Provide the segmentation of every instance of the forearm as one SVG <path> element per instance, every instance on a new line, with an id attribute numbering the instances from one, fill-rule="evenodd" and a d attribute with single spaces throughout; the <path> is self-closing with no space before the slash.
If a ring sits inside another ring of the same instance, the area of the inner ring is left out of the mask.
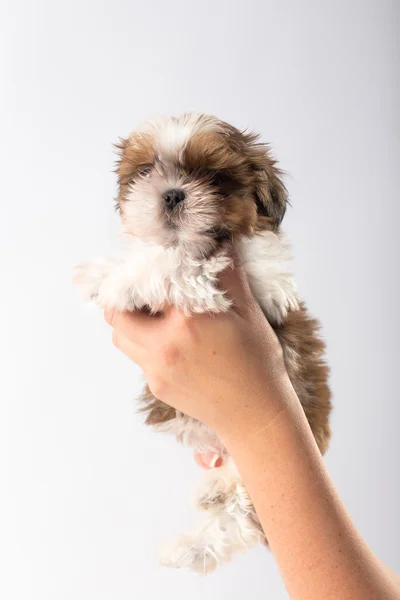
<path id="1" fill-rule="evenodd" d="M 400 598 L 399 588 L 378 562 L 357 532 L 331 482 L 300 405 L 295 397 L 289 407 L 279 412 L 273 420 L 261 410 L 258 415 L 243 416 L 239 430 L 233 427 L 222 433 L 223 439 L 235 461 L 254 504 L 272 551 L 277 561 L 290 597 L 297 600 L 345 599 L 360 600 L 387 600 Z"/>

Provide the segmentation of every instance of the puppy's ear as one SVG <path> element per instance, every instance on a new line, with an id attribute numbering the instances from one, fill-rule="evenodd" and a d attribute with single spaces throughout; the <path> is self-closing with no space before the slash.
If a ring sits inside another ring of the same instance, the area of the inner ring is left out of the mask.
<path id="1" fill-rule="evenodd" d="M 288 201 L 288 193 L 283 181 L 283 172 L 276 166 L 276 162 L 272 157 L 267 145 L 259 142 L 257 135 L 250 133 L 244 134 L 250 163 L 254 173 L 254 191 L 255 199 L 260 220 L 268 219 L 274 231 L 278 230 L 281 222 L 285 214 Z"/>
<path id="2" fill-rule="evenodd" d="M 269 165 L 257 174 L 257 179 L 255 185 L 255 193 L 257 208 L 260 216 L 269 218 L 273 226 L 274 230 L 278 230 L 285 214 L 288 201 L 288 194 L 285 186 L 282 181 L 280 171 L 274 166 Z"/>

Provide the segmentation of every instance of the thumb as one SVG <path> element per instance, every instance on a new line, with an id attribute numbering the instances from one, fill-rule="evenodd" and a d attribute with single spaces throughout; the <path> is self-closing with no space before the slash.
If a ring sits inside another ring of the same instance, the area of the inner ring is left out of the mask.
<path id="1" fill-rule="evenodd" d="M 225 270 L 220 273 L 219 280 L 219 287 L 226 292 L 228 297 L 232 300 L 235 307 L 240 309 L 243 308 L 250 303 L 254 303 L 255 299 L 251 290 L 245 268 L 236 253 L 232 257 L 232 262 Z"/>

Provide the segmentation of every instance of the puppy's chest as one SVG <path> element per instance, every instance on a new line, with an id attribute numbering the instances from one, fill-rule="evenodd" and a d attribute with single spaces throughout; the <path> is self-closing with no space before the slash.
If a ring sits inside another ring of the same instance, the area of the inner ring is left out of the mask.
<path id="1" fill-rule="evenodd" d="M 208 260 L 196 260 L 176 249 L 165 249 L 158 247 L 145 247 L 132 252 L 128 267 L 130 273 L 135 272 L 135 290 L 140 290 L 143 301 L 153 309 L 160 309 L 163 302 L 171 303 L 189 312 L 226 311 L 229 307 L 229 302 L 218 287 L 218 275 L 232 264 L 227 252 L 222 251 Z M 296 287 L 291 272 L 290 265 L 291 257 L 290 248 L 282 236 L 268 231 L 248 239 L 242 239 L 236 243 L 236 250 L 245 268 L 251 289 L 270 322 L 279 323 L 284 321 L 289 310 L 295 310 L 298 306 Z"/>

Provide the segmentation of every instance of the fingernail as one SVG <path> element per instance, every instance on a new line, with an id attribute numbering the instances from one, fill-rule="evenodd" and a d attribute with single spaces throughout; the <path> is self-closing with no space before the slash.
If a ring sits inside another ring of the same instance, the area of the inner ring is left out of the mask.
<path id="1" fill-rule="evenodd" d="M 219 455 L 215 454 L 214 454 L 211 459 L 210 464 L 209 462 L 210 468 L 217 468 L 221 466 L 222 464 L 222 459 Z"/>

